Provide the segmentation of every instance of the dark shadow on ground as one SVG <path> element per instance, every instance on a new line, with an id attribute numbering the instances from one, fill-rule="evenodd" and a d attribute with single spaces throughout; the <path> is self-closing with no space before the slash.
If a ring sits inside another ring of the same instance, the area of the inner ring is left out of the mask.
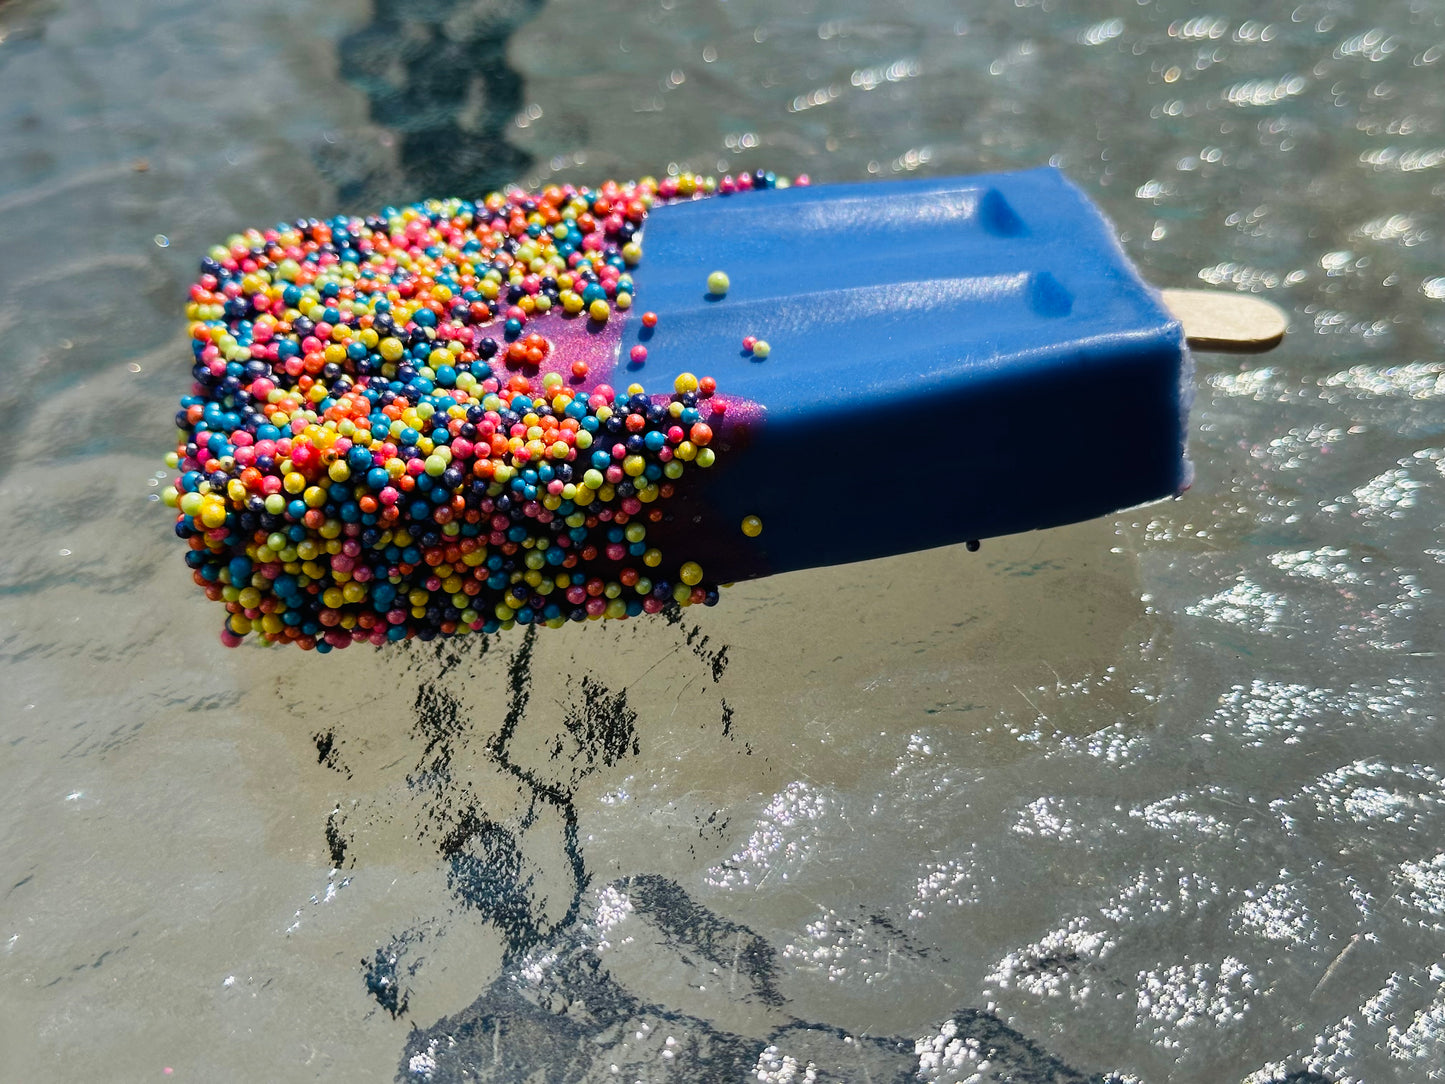
<path id="1" fill-rule="evenodd" d="M 510 35 L 540 10 L 542 0 L 375 0 L 369 24 L 342 39 L 338 46 L 340 75 L 367 94 L 373 122 L 397 134 L 402 190 L 387 194 L 390 202 L 449 196 L 475 197 L 517 180 L 531 163 L 531 157 L 505 140 L 510 124 L 522 106 L 522 80 L 506 61 Z M 342 203 L 352 203 L 374 188 L 371 177 L 337 177 Z"/>

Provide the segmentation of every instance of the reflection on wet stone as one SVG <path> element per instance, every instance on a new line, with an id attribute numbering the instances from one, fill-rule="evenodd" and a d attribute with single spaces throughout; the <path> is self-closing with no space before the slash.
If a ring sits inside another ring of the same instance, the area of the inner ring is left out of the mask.
<path id="1" fill-rule="evenodd" d="M 505 141 L 506 129 L 522 104 L 522 80 L 507 62 L 506 51 L 510 33 L 540 10 L 542 0 L 376 0 L 370 24 L 342 39 L 338 48 L 341 75 L 366 93 L 373 122 L 397 133 L 406 192 L 387 195 L 389 200 L 480 194 L 514 181 L 530 165 L 530 156 Z M 340 184 L 342 200 L 354 200 L 365 188 L 354 180 Z"/>
<path id="2" fill-rule="evenodd" d="M 656 875 L 621 878 L 594 894 L 584 915 L 557 939 L 513 962 L 468 1009 L 410 1036 L 397 1080 L 460 1081 L 671 1079 L 705 1082 L 861 1081 L 972 1080 L 987 1084 L 1082 1084 L 1112 1080 L 1076 1072 L 985 1011 L 958 1011 L 928 1038 L 874 1037 L 789 1017 L 776 987 L 776 954 L 758 934 L 711 913 L 675 883 Z M 726 1027 L 729 1003 L 749 1000 L 769 1005 L 774 1026 L 752 1036 Z M 648 997 L 653 989 L 675 989 L 681 976 L 696 994 L 687 1013 Z M 625 958 L 629 949 L 646 958 L 630 968 Z"/>
<path id="3" fill-rule="evenodd" d="M 407 673 L 418 681 L 409 736 L 416 752 L 404 774 L 408 833 L 434 854 L 456 907 L 395 934 L 361 963 L 362 981 L 377 1007 L 393 1018 L 411 1016 L 415 985 L 449 928 L 484 922 L 503 942 L 503 967 L 468 1008 L 412 1033 L 398 1068 L 398 1080 L 606 1079 L 720 1081 L 947 1080 L 1080 1082 L 1093 1079 L 1071 1069 L 989 1013 L 961 1009 L 925 1038 L 868 1036 L 796 1018 L 782 989 L 786 970 L 808 967 L 749 927 L 718 914 L 669 877 L 644 872 L 626 876 L 593 890 L 578 839 L 575 797 L 581 780 L 639 754 L 638 718 L 627 692 L 590 671 L 553 683 L 553 696 L 533 697 L 538 634 L 531 628 L 519 636 L 410 646 Z M 831 915 L 829 930 L 860 952 L 886 943 L 890 962 L 929 955 L 885 915 L 864 910 L 853 920 Z M 505 696 L 494 718 L 473 715 L 458 695 L 480 658 L 505 651 Z M 353 820 L 390 820 L 396 809 L 338 810 L 326 820 L 326 844 L 335 865 L 357 865 Z M 728 650 L 673 615 L 676 654 L 693 657 L 704 680 L 721 681 Z M 506 809 L 489 808 L 473 781 L 480 765 L 516 782 L 516 801 Z M 351 780 L 344 736 L 330 729 L 312 736 L 319 764 Z M 718 699 L 726 732 L 737 726 L 725 701 Z"/>
<path id="4" fill-rule="evenodd" d="M 428 968 L 444 966 L 456 946 L 487 931 L 501 941 L 501 966 L 468 1007 L 411 1032 L 397 1071 L 400 1080 L 574 1080 L 805 1081 L 953 1081 L 1121 1084 L 1125 1078 L 1077 1071 L 990 1012 L 957 1006 L 927 1034 L 877 1037 L 798 1017 L 787 990 L 791 982 L 907 979 L 909 968 L 950 966 L 943 956 L 883 910 L 862 905 L 849 915 L 826 908 L 803 942 L 776 947 L 767 936 L 714 910 L 671 877 L 641 871 L 595 886 L 579 839 L 577 798 L 582 781 L 641 755 L 643 740 L 629 691 L 571 657 L 561 677 L 533 628 L 516 635 L 407 645 L 403 680 L 417 682 L 407 740 L 413 752 L 392 764 L 403 775 L 398 800 L 370 806 L 341 802 L 326 820 L 325 841 L 334 865 L 359 867 L 357 835 L 388 824 L 416 840 L 444 879 L 451 907 L 394 932 L 361 963 L 361 979 L 376 1008 L 393 1018 L 413 1018 Z M 725 741 L 742 725 L 719 693 L 729 650 L 673 613 L 665 658 L 688 659 L 706 693 L 696 725 L 706 731 L 721 714 Z M 1079 982 L 1128 993 L 1101 970 L 1092 950 L 1067 938 L 1026 949 L 1011 966 L 1012 981 L 1030 989 Z M 312 737 L 319 764 L 352 782 L 345 731 L 327 729 Z M 470 689 L 484 671 L 501 693 L 479 710 Z M 1327 1084 L 1327 1077 L 1295 1073 L 1250 1084 Z M 799 809 L 823 814 L 822 794 L 798 790 Z"/>

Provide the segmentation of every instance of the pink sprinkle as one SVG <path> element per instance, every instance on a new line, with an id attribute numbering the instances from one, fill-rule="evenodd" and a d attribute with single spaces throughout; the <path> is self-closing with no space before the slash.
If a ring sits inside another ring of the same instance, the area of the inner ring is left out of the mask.
<path id="1" fill-rule="evenodd" d="M 630 351 L 630 357 L 633 363 L 640 363 L 645 361 L 648 355 L 647 348 L 641 344 L 637 344 L 632 347 Z"/>

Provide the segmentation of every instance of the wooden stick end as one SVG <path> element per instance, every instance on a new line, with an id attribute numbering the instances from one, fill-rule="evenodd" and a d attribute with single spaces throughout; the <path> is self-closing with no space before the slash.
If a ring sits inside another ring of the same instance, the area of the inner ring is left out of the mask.
<path id="1" fill-rule="evenodd" d="M 1265 352 L 1278 345 L 1287 330 L 1288 316 L 1281 307 L 1259 297 L 1235 292 L 1191 289 L 1165 289 L 1160 292 L 1165 306 L 1182 323 L 1189 346 L 1195 351 L 1251 353 Z"/>

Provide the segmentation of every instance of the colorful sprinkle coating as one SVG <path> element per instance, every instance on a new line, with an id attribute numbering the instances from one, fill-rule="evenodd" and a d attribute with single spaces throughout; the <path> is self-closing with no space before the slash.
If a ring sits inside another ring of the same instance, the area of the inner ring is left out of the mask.
<path id="1" fill-rule="evenodd" d="M 712 378 L 681 373 L 671 395 L 650 395 L 638 384 L 619 395 L 603 382 L 617 359 L 602 361 L 576 344 L 602 338 L 568 333 L 568 317 L 603 326 L 631 307 L 635 290 L 629 270 L 643 258 L 637 237 L 651 205 L 786 182 L 761 173 L 717 181 L 692 176 L 490 195 L 480 201 L 428 201 L 372 216 L 307 220 L 232 237 L 205 257 L 187 307 L 194 358 L 193 387 L 180 401 L 178 449 L 167 461 L 181 473 L 166 492 L 195 582 L 229 611 L 220 639 L 233 647 L 249 634 L 322 652 L 360 642 L 392 641 L 656 612 L 671 604 L 715 604 L 719 592 L 699 563 L 658 549 L 647 537 L 679 485 L 717 460 L 713 430 L 727 410 Z"/>

